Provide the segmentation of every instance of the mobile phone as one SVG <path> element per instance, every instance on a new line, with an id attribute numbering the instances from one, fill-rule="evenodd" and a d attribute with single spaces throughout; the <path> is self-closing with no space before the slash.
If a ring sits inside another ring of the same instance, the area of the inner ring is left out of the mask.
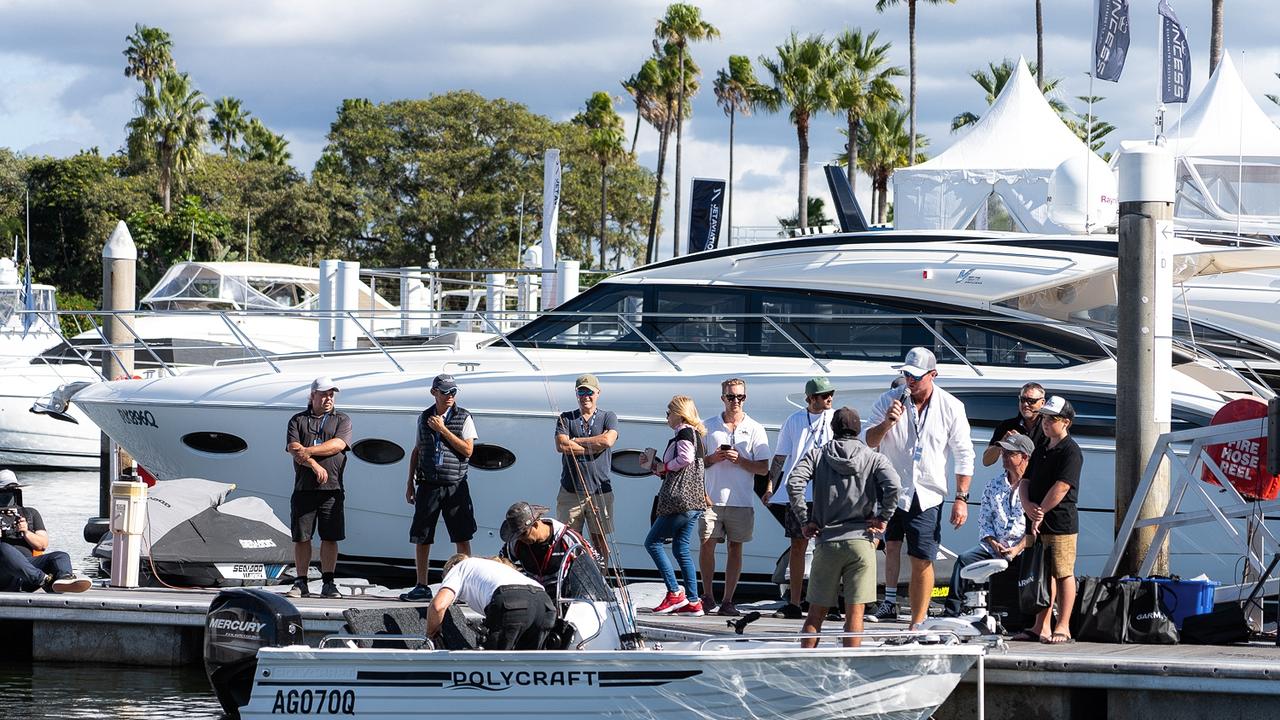
<path id="1" fill-rule="evenodd" d="M 639 464 L 642 469 L 651 469 L 657 452 L 655 448 L 646 448 L 641 455 L 639 459 Z"/>
<path id="2" fill-rule="evenodd" d="M 732 446 L 729 444 L 720 444 L 719 449 L 723 451 L 727 451 L 732 449 Z"/>

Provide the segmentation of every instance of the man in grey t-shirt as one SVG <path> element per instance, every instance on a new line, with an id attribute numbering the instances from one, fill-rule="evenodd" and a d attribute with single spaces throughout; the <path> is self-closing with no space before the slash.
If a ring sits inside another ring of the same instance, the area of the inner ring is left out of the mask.
<path id="1" fill-rule="evenodd" d="M 594 550 L 604 560 L 609 559 L 605 536 L 613 531 L 613 497 L 610 477 L 611 465 L 611 449 L 618 437 L 616 416 L 613 412 L 597 409 L 601 391 L 597 377 L 584 373 L 574 381 L 578 409 L 559 414 L 555 432 L 555 447 L 562 456 L 561 486 L 556 501 L 556 517 L 576 531 L 590 534 Z"/>

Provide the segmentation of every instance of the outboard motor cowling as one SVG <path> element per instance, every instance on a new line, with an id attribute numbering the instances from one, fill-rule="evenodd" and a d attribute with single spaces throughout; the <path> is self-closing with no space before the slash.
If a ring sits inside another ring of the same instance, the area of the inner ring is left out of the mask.
<path id="1" fill-rule="evenodd" d="M 226 714 L 233 718 L 239 718 L 239 708 L 249 701 L 256 671 L 258 650 L 263 647 L 281 647 L 306 643 L 300 612 L 285 597 L 261 590 L 236 588 L 222 591 L 213 601 L 205 619 L 204 663 L 212 688 Z"/>

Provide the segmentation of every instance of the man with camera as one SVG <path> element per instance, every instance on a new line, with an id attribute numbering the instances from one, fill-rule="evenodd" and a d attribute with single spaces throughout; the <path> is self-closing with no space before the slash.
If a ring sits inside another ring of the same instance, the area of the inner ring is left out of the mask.
<path id="1" fill-rule="evenodd" d="M 47 592 L 65 593 L 86 591 L 91 585 L 90 579 L 73 575 L 69 554 L 61 551 L 47 551 L 49 538 L 40 513 L 32 508 L 19 505 L 0 508 L 0 591 L 12 591 L 32 592 L 42 588 Z M 21 498 L 15 474 L 9 470 L 0 470 L 0 491 L 10 497 Z"/>

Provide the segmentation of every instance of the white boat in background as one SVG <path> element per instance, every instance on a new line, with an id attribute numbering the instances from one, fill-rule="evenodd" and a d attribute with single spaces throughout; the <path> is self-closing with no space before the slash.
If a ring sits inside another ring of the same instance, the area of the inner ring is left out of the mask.
<path id="1" fill-rule="evenodd" d="M 1081 504 L 1080 571 L 1098 570 L 1110 551 L 1114 525 L 1115 365 L 1102 333 L 1043 319 L 1040 309 L 1022 309 L 1019 298 L 1035 304 L 1114 289 L 1115 258 L 982 244 L 974 234 L 959 234 L 961 242 L 918 243 L 919 234 L 880 233 L 795 240 L 707 252 L 618 274 L 512 333 L 480 342 L 294 358 L 193 370 L 180 377 L 98 384 L 75 395 L 74 402 L 158 478 L 199 476 L 229 482 L 287 512 L 289 463 L 277 440 L 291 415 L 304 406 L 311 379 L 328 374 L 342 387 L 338 406 L 352 417 L 355 440 L 346 478 L 348 538 L 341 547 L 346 562 L 411 564 L 407 534 L 411 510 L 401 491 L 417 415 L 429 401 L 430 380 L 441 371 L 454 374 L 463 390 L 458 401 L 474 413 L 480 436 L 471 482 L 479 527 L 475 548 L 480 554 L 498 550 L 497 529 L 507 506 L 517 498 L 548 504 L 557 492 L 560 458 L 553 450 L 552 431 L 558 411 L 573 407 L 572 378 L 593 371 L 603 383 L 601 406 L 619 414 L 621 450 L 663 446 L 669 436 L 663 413 L 672 394 L 690 394 L 706 417 L 720 409 L 719 382 L 734 375 L 748 380 L 748 412 L 773 432 L 801 403 L 805 378 L 825 373 L 839 390 L 836 401 L 865 413 L 886 389 L 907 349 L 924 344 L 940 359 L 940 385 L 966 403 L 975 449 L 983 449 L 997 423 L 1015 414 L 1018 387 L 1032 380 L 1071 400 L 1079 413 L 1073 431 L 1086 456 Z M 1171 381 L 1174 429 L 1204 426 L 1226 399 L 1251 388 L 1239 375 L 1181 351 Z M 615 489 L 617 558 L 630 577 L 654 577 L 643 543 L 656 480 L 617 475 Z M 1230 576 L 1235 562 L 1207 532 L 1173 548 L 1173 572 Z M 745 548 L 744 582 L 768 582 L 786 544 L 767 513 L 759 512 L 755 537 Z M 943 542 L 954 549 L 976 543 L 976 522 L 958 531 L 944 527 Z M 1211 254 L 1185 258 L 1187 277 L 1215 265 Z M 975 481 L 978 489 L 998 471 L 980 470 Z M 1219 249 L 1223 263 L 1235 250 Z M 1057 293 L 1065 283 L 1076 295 Z"/>
<path id="2" fill-rule="evenodd" d="M 0 365 L 16 362 L 25 362 L 60 340 L 55 312 L 57 308 L 55 288 L 49 285 L 32 283 L 31 287 L 30 312 L 26 296 L 26 289 L 15 262 L 4 256 L 0 261 Z"/>
<path id="3" fill-rule="evenodd" d="M 220 361 L 310 351 L 318 348 L 320 322 L 315 313 L 319 298 L 319 274 L 315 268 L 260 262 L 183 262 L 172 266 L 139 303 L 141 311 L 128 316 L 127 325 L 140 342 L 135 354 L 135 373 L 141 376 L 167 375 Z M 104 351 L 101 316 L 73 316 L 89 328 L 67 340 L 49 331 L 28 354 L 0 367 L 0 466 L 28 466 L 70 468 L 98 468 L 100 453 L 100 433 L 96 425 L 74 407 L 57 416 L 29 413 L 33 403 L 68 383 L 97 381 Z M 376 318 L 382 312 L 381 325 L 391 324 L 385 313 L 394 307 L 363 283 L 358 286 L 358 310 Z M 51 313 L 47 327 L 57 327 Z M 52 304 L 52 287 L 48 289 L 48 301 Z"/>

